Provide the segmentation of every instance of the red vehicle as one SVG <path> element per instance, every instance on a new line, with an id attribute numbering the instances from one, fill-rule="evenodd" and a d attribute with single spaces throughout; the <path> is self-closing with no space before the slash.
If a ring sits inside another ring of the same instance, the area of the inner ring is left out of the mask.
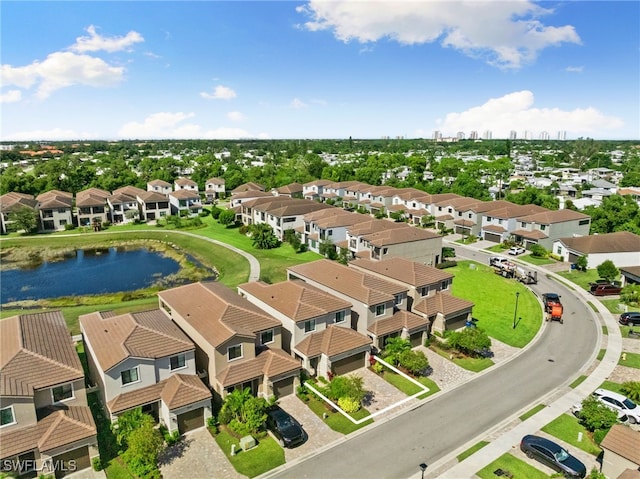
<path id="1" fill-rule="evenodd" d="M 549 321 L 559 321 L 562 325 L 563 321 L 563 317 L 562 319 L 563 311 L 563 307 L 561 303 L 556 303 L 551 306 L 550 310 L 547 314 L 547 316 L 546 320 Z"/>
<path id="2" fill-rule="evenodd" d="M 608 284 L 602 285 L 598 285 L 591 289 L 591 293 L 595 296 L 599 296 L 618 295 L 621 293 L 622 287 L 612 284 Z"/>

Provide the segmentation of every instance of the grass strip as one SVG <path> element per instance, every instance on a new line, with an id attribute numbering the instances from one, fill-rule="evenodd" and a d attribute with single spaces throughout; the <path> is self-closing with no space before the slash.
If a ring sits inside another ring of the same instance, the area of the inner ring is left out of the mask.
<path id="1" fill-rule="evenodd" d="M 460 454 L 456 457 L 459 462 L 463 461 L 465 459 L 484 447 L 490 443 L 486 441 L 480 441 L 471 447 Z"/>
<path id="2" fill-rule="evenodd" d="M 531 417 L 546 407 L 544 404 L 539 404 L 534 407 L 519 417 L 519 418 L 522 422 Z"/>

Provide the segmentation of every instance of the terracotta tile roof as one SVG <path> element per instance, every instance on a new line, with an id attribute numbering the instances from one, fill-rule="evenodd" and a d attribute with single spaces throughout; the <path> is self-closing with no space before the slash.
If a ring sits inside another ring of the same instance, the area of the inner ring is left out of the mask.
<path id="1" fill-rule="evenodd" d="M 392 229 L 411 228 L 405 223 L 398 223 L 381 219 L 374 219 L 362 214 L 368 221 L 361 222 L 348 228 L 348 233 L 353 236 L 364 236 L 383 231 Z"/>
<path id="2" fill-rule="evenodd" d="M 285 194 L 289 194 L 300 193 L 303 191 L 303 185 L 299 183 L 294 182 L 287 185 L 285 185 L 276 189 L 279 193 Z"/>
<path id="3" fill-rule="evenodd" d="M 304 187 L 319 186 L 323 186 L 328 185 L 332 183 L 333 182 L 329 180 L 325 180 L 319 179 L 303 184 Z"/>
<path id="4" fill-rule="evenodd" d="M 153 202 L 164 202 L 168 201 L 167 196 L 159 192 L 141 190 L 137 195 L 140 199 L 146 203 Z"/>
<path id="5" fill-rule="evenodd" d="M 135 196 L 132 196 L 122 192 L 119 192 L 108 197 L 108 201 L 112 204 L 125 203 L 137 203 L 137 200 Z"/>
<path id="6" fill-rule="evenodd" d="M 441 221 L 453 220 L 454 218 L 453 216 L 449 214 L 444 214 L 446 215 L 443 215 L 435 217 L 436 220 Z"/>
<path id="7" fill-rule="evenodd" d="M 39 204 L 40 209 L 70 208 L 72 207 L 73 201 L 73 195 L 70 193 L 57 190 L 51 190 L 51 191 L 38 195 L 36 198 Z"/>
<path id="8" fill-rule="evenodd" d="M 233 194 L 233 199 L 256 198 L 274 198 L 272 193 L 259 190 L 249 190 L 245 191 Z"/>
<path id="9" fill-rule="evenodd" d="M 502 219 L 521 218 L 527 217 L 527 216 L 549 211 L 547 209 L 540 206 L 531 204 L 527 205 L 511 205 L 496 209 L 484 212 L 486 216 L 490 216 Z"/>
<path id="10" fill-rule="evenodd" d="M 570 249 L 586 254 L 595 253 L 640 252 L 640 235 L 625 231 L 611 233 L 576 237 L 560 238 L 561 242 Z"/>
<path id="11" fill-rule="evenodd" d="M 457 210 L 463 210 L 479 206 L 485 202 L 477 199 L 466 197 L 460 197 L 456 198 L 453 198 L 435 203 L 435 206 L 447 207 L 451 207 Z"/>
<path id="12" fill-rule="evenodd" d="M 237 289 L 244 291 L 297 322 L 302 321 L 351 308 L 351 303 L 303 282 L 297 281 L 285 281 L 270 285 L 260 282 L 252 282 L 239 285 Z"/>
<path id="13" fill-rule="evenodd" d="M 280 326 L 281 323 L 235 292 L 225 286 L 215 282 L 199 282 L 159 292 L 158 297 L 195 329 L 200 332 L 205 340 L 215 347 L 220 345 L 232 337 L 237 336 L 254 339 L 257 332 Z"/>
<path id="14" fill-rule="evenodd" d="M 496 225 L 486 225 L 488 226 L 484 226 L 482 229 L 486 231 L 502 233 L 507 231 L 506 230 L 504 227 Z"/>
<path id="15" fill-rule="evenodd" d="M 84 373 L 62 314 L 58 310 L 53 312 L 37 313 L 15 316 L 0 321 L 0 396 L 33 396 L 36 390 L 84 378 Z"/>
<path id="16" fill-rule="evenodd" d="M 255 190 L 264 191 L 265 187 L 262 185 L 256 183 L 250 182 L 241 185 L 231 191 L 232 195 L 245 191 L 251 190 Z"/>
<path id="17" fill-rule="evenodd" d="M 5 458 L 17 455 L 38 448 L 40 452 L 44 452 L 80 441 L 95 438 L 96 428 L 90 409 L 85 406 L 71 406 L 57 409 L 50 409 L 45 417 L 36 423 L 28 426 L 11 430 L 7 432 L 0 432 L 0 458 Z"/>
<path id="18" fill-rule="evenodd" d="M 465 227 L 470 227 L 476 225 L 477 223 L 471 220 L 467 219 L 459 219 L 454 221 L 454 224 L 457 225 Z"/>
<path id="19" fill-rule="evenodd" d="M 393 300 L 396 294 L 408 291 L 408 288 L 370 274 L 361 272 L 330 260 L 320 260 L 287 268 L 290 272 L 299 277 L 309 279 L 368 305 L 373 305 L 388 301 Z"/>
<path id="20" fill-rule="evenodd" d="M 271 350 L 266 349 L 262 351 L 253 359 L 233 364 L 233 363 L 219 373 L 216 377 L 223 387 L 226 387 L 241 383 L 264 376 L 270 378 L 288 374 L 297 374 L 301 369 L 301 362 L 293 358 L 283 351 L 278 349 Z"/>
<path id="21" fill-rule="evenodd" d="M 182 177 L 175 180 L 175 184 L 179 185 L 180 186 L 196 186 L 197 188 L 197 182 L 194 181 L 188 178 L 187 178 Z"/>
<path id="22" fill-rule="evenodd" d="M 312 358 L 323 354 L 329 357 L 329 358 L 352 351 L 370 347 L 371 343 L 371 339 L 347 327 L 343 327 L 334 325 L 329 325 L 326 329 L 309 335 L 295 346 L 295 350 L 308 358 Z"/>
<path id="23" fill-rule="evenodd" d="M 219 178 L 215 177 L 217 178 L 211 178 L 206 181 L 206 184 L 220 185 L 224 185 L 225 183 L 225 179 L 223 178 Z"/>
<path id="24" fill-rule="evenodd" d="M 146 191 L 140 188 L 132 186 L 125 186 L 123 187 L 113 191 L 112 193 L 113 195 L 124 194 L 132 197 L 135 198 L 141 194 L 146 192 Z"/>
<path id="25" fill-rule="evenodd" d="M 588 219 L 590 219 L 590 216 L 579 212 L 567 209 L 563 209 L 561 210 L 549 210 L 525 216 L 519 217 L 518 221 L 539 223 L 540 224 L 549 224 Z"/>
<path id="26" fill-rule="evenodd" d="M 309 213 L 304 216 L 304 221 L 315 224 L 320 228 L 324 229 L 338 227 L 346 227 L 355 225 L 366 221 L 370 221 L 370 217 L 357 213 L 351 212 L 337 208 L 330 209 L 328 208 Z"/>
<path id="27" fill-rule="evenodd" d="M 411 261 L 401 257 L 386 259 L 380 261 L 376 261 L 360 259 L 350 262 L 348 266 L 363 269 L 373 273 L 385 276 L 389 278 L 417 288 L 450 280 L 454 277 L 451 273 L 420 263 Z"/>
<path id="28" fill-rule="evenodd" d="M 640 431 L 635 431 L 626 425 L 618 424 L 614 424 L 609 431 L 601 443 L 601 447 L 610 451 L 640 466 Z"/>
<path id="29" fill-rule="evenodd" d="M 123 314 L 117 316 L 107 317 L 98 312 L 80 316 L 79 322 L 86 341 L 90 344 L 99 365 L 103 371 L 107 371 L 129 357 L 154 358 L 166 357 L 195 349 L 194 343 L 159 309 L 147 311 Z"/>
<path id="30" fill-rule="evenodd" d="M 162 400 L 171 411 L 194 403 L 212 398 L 212 394 L 207 387 L 197 375 L 179 374 L 173 374 L 166 379 L 158 383 L 118 395 L 108 403 L 108 408 L 112 414 L 117 414 L 123 411 L 147 404 Z"/>
<path id="31" fill-rule="evenodd" d="M 37 200 L 31 195 L 20 193 L 10 192 L 0 196 L 0 212 L 9 212 L 17 210 L 23 207 L 26 207 L 34 209 L 37 204 Z"/>
<path id="32" fill-rule="evenodd" d="M 431 296 L 426 297 L 413 305 L 413 310 L 419 312 L 424 313 L 428 318 L 440 313 L 447 317 L 452 314 L 459 313 L 473 307 L 474 303 L 451 295 L 447 293 L 436 292 L 436 294 Z"/>
<path id="33" fill-rule="evenodd" d="M 269 198 L 259 198 L 243 204 L 243 206 L 267 213 L 276 217 L 301 215 L 301 216 L 317 210 L 328 209 L 337 210 L 337 208 L 327 204 L 309 200 L 283 196 L 273 197 Z"/>
<path id="34" fill-rule="evenodd" d="M 379 320 L 375 322 L 368 327 L 368 331 L 377 336 L 381 336 L 401 331 L 404 327 L 410 332 L 422 329 L 426 329 L 429 324 L 429 319 L 407 311 L 399 310 L 391 317 Z"/>
<path id="35" fill-rule="evenodd" d="M 155 186 L 163 187 L 164 188 L 168 188 L 172 186 L 170 183 L 163 180 L 157 179 L 156 179 L 148 182 L 148 185 Z"/>
<path id="36" fill-rule="evenodd" d="M 89 188 L 89 189 L 81 191 L 76 194 L 76 206 L 79 207 L 98 206 L 102 206 L 106 204 L 106 200 L 111 194 L 107 191 L 96 188 Z"/>
<path id="37" fill-rule="evenodd" d="M 541 239 L 548 238 L 548 235 L 539 230 L 535 230 L 531 231 L 527 230 L 519 229 L 511 232 L 512 235 L 517 236 L 521 236 L 525 238 L 532 239 Z"/>
<path id="38" fill-rule="evenodd" d="M 405 223 L 400 223 L 406 226 L 405 227 L 373 233 L 364 237 L 371 245 L 380 247 L 389 245 L 407 243 L 417 241 L 422 241 L 441 238 L 441 235 L 427 230 L 410 226 Z"/>
<path id="39" fill-rule="evenodd" d="M 189 190 L 181 189 L 183 190 L 178 190 L 168 193 L 169 196 L 172 196 L 179 199 L 199 199 L 200 197 L 199 193 L 197 191 Z"/>

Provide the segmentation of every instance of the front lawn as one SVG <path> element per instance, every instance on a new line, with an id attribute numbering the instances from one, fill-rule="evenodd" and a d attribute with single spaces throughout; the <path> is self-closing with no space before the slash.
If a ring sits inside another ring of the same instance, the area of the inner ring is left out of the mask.
<path id="1" fill-rule="evenodd" d="M 626 359 L 623 360 L 622 354 L 618 364 L 620 365 L 633 368 L 640 369 L 640 354 L 636 353 L 625 352 L 624 355 L 626 355 Z"/>
<path id="2" fill-rule="evenodd" d="M 305 401 L 308 407 L 332 429 L 338 432 L 346 435 L 370 424 L 374 421 L 372 420 L 365 421 L 359 424 L 355 424 L 337 411 L 332 411 L 327 408 L 325 402 L 316 398 L 311 394 L 308 395 L 308 400 Z M 371 414 L 365 408 L 361 408 L 359 411 L 351 415 L 355 419 L 357 420 L 368 417 Z M 324 415 L 328 416 L 325 419 Z"/>
<path id="3" fill-rule="evenodd" d="M 464 369 L 474 372 L 479 372 L 490 367 L 495 364 L 490 358 L 486 358 L 456 357 L 456 354 L 451 351 L 440 348 L 437 341 L 433 341 L 429 347 L 431 349 L 439 354 L 439 355 L 448 359 Z"/>
<path id="4" fill-rule="evenodd" d="M 274 439 L 266 434 L 258 440 L 256 438 L 257 446 L 246 451 L 242 450 L 237 439 L 223 429 L 218 432 L 215 436 L 215 440 L 219 447 L 225 454 L 238 473 L 252 478 L 285 464 L 285 456 L 284 451 Z M 236 454 L 232 456 L 231 453 L 232 445 L 235 445 Z"/>
<path id="5" fill-rule="evenodd" d="M 532 255 L 528 254 L 530 255 L 524 255 L 519 257 L 520 260 L 527 263 L 538 266 L 552 264 L 556 263 L 556 261 L 548 258 L 536 257 Z"/>
<path id="6" fill-rule="evenodd" d="M 619 393 L 625 395 L 622 391 L 622 386 L 621 384 L 610 381 L 605 381 L 598 387 L 600 388 Z"/>
<path id="7" fill-rule="evenodd" d="M 557 274 L 571 281 L 587 291 L 591 290 L 590 289 L 589 283 L 595 281 L 600 278 L 598 273 L 596 269 L 589 269 L 585 271 L 574 270 L 558 272 Z"/>
<path id="8" fill-rule="evenodd" d="M 477 326 L 485 331 L 489 336 L 514 347 L 523 347 L 531 341 L 541 326 L 542 322 L 542 313 L 541 308 L 534 294 L 522 284 L 515 280 L 505 278 L 494 273 L 491 267 L 470 261 L 460 261 L 457 266 L 446 270 L 455 275 L 452 288 L 452 295 L 474 302 L 473 315 L 478 321 Z M 513 328 L 514 318 L 514 312 L 516 317 L 516 329 Z M 520 293 L 518 299 L 516 312 L 516 292 Z"/>
<path id="9" fill-rule="evenodd" d="M 404 377 L 392 371 L 385 370 L 382 375 L 385 380 L 407 395 L 407 396 L 411 396 L 421 391 L 419 387 Z M 418 399 L 423 399 L 441 390 L 436 383 L 428 378 L 423 376 L 421 376 L 414 379 L 429 388 L 429 391 L 418 396 Z"/>
<path id="10" fill-rule="evenodd" d="M 563 414 L 542 428 L 543 431 L 554 436 L 596 457 L 603 451 L 596 445 L 588 431 L 581 425 L 576 417 L 568 414 Z M 578 434 L 582 432 L 582 440 L 578 441 Z"/>
<path id="11" fill-rule="evenodd" d="M 506 453 L 476 473 L 476 475 L 482 479 L 496 479 L 497 475 L 493 473 L 499 469 L 500 469 L 511 474 L 511 479 L 548 479 L 549 476 L 536 468 L 508 453 Z"/>

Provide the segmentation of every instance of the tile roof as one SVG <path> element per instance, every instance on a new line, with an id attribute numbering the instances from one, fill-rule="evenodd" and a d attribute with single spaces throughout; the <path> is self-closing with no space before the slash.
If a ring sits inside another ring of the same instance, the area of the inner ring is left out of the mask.
<path id="1" fill-rule="evenodd" d="M 506 232 L 506 230 L 504 227 L 496 225 L 491 224 L 491 225 L 484 226 L 482 229 L 486 231 L 495 232 L 499 233 Z"/>
<path id="2" fill-rule="evenodd" d="M 351 303 L 306 283 L 298 281 L 285 281 L 270 285 L 262 282 L 252 282 L 239 285 L 238 289 L 244 291 L 297 322 L 303 321 L 331 313 L 351 308 Z"/>
<path id="3" fill-rule="evenodd" d="M 175 184 L 179 185 L 180 186 L 197 186 L 197 182 L 194 181 L 188 178 L 182 177 L 175 180 Z"/>
<path id="4" fill-rule="evenodd" d="M 155 186 L 163 187 L 164 188 L 168 188 L 172 186 L 170 183 L 163 180 L 157 179 L 156 179 L 148 182 L 148 185 Z"/>
<path id="5" fill-rule="evenodd" d="M 146 192 L 146 191 L 140 188 L 132 186 L 124 186 L 124 187 L 117 189 L 112 192 L 113 195 L 122 194 L 124 194 L 130 196 L 134 198 L 140 195 L 141 194 Z"/>
<path id="6" fill-rule="evenodd" d="M 197 191 L 182 189 L 180 190 L 173 191 L 167 194 L 170 196 L 172 196 L 179 199 L 200 199 L 200 195 Z"/>
<path id="7" fill-rule="evenodd" d="M 400 331 L 405 328 L 410 332 L 421 329 L 426 329 L 429 324 L 429 320 L 419 315 L 407 311 L 399 310 L 391 317 L 379 320 L 375 322 L 368 327 L 368 331 L 377 336 L 381 336 Z"/>
<path id="8" fill-rule="evenodd" d="M 343 327 L 334 325 L 330 325 L 325 329 L 307 336 L 299 343 L 295 346 L 295 350 L 308 358 L 312 358 L 324 354 L 330 358 L 334 356 L 356 350 L 361 350 L 371 345 L 371 340 L 370 338 L 347 327 Z"/>
<path id="9" fill-rule="evenodd" d="M 531 231 L 527 230 L 519 229 L 511 232 L 512 235 L 517 236 L 521 236 L 525 238 L 532 239 L 541 239 L 548 238 L 548 235 L 544 233 L 540 230 L 533 230 Z"/>
<path id="10" fill-rule="evenodd" d="M 610 451 L 640 466 L 640 431 L 635 431 L 626 425 L 618 424 L 614 424 L 611 428 L 601 443 L 601 447 Z"/>
<path id="11" fill-rule="evenodd" d="M 223 387 L 226 387 L 241 383 L 264 376 L 270 378 L 288 374 L 297 374 L 301 369 L 301 362 L 293 358 L 282 350 L 276 349 L 266 349 L 259 352 L 257 356 L 253 359 L 241 362 L 231 364 L 219 373 L 216 377 Z"/>
<path id="12" fill-rule="evenodd" d="M 153 202 L 164 202 L 168 201 L 168 197 L 159 192 L 141 190 L 137 195 L 140 199 L 146 203 Z"/>
<path id="13" fill-rule="evenodd" d="M 527 205 L 520 205 L 513 204 L 502 207 L 503 208 L 492 209 L 485 212 L 486 216 L 490 216 L 503 219 L 519 218 L 523 218 L 527 216 L 549 211 L 547 209 L 540 206 L 531 204 Z"/>
<path id="14" fill-rule="evenodd" d="M 117 414 L 123 411 L 147 404 L 162 400 L 171 411 L 194 403 L 212 398 L 212 394 L 207 387 L 197 375 L 179 374 L 173 374 L 166 379 L 158 383 L 121 394 L 112 399 L 108 404 L 108 408 L 112 414 Z"/>
<path id="15" fill-rule="evenodd" d="M 518 221 L 538 223 L 541 224 L 548 224 L 559 223 L 569 221 L 576 221 L 586 219 L 590 219 L 590 216 L 579 212 L 567 209 L 560 210 L 549 210 L 525 216 L 519 217 Z"/>
<path id="16" fill-rule="evenodd" d="M 84 378 L 84 373 L 63 315 L 58 311 L 13 316 L 0 321 L 0 396 L 33 396 L 36 390 Z"/>
<path id="17" fill-rule="evenodd" d="M 422 241 L 441 238 L 441 235 L 427 230 L 410 226 L 405 223 L 400 223 L 405 225 L 405 227 L 394 229 L 390 229 L 363 236 L 371 245 L 380 247 L 389 245 L 407 243 L 417 241 Z"/>
<path id="18" fill-rule="evenodd" d="M 362 259 L 355 260 L 349 263 L 349 267 L 354 267 L 366 270 L 372 273 L 380 274 L 389 278 L 417 288 L 424 286 L 433 284 L 452 279 L 454 275 L 445 271 L 400 257 L 385 260 L 377 261 Z"/>
<path id="19" fill-rule="evenodd" d="M 0 458 L 5 458 L 17 455 L 38 448 L 42 453 L 62 446 L 96 437 L 96 427 L 90 409 L 85 406 L 67 406 L 63 408 L 47 409 L 47 415 L 36 423 L 20 428 L 13 429 L 7 432 L 0 432 Z"/>
<path id="20" fill-rule="evenodd" d="M 471 226 L 475 226 L 477 223 L 471 220 L 467 219 L 458 219 L 453 222 L 455 225 L 471 227 Z"/>
<path id="21" fill-rule="evenodd" d="M 255 190 L 264 191 L 265 187 L 262 185 L 256 183 L 250 182 L 241 185 L 231 191 L 232 195 L 245 191 L 251 190 Z"/>
<path id="22" fill-rule="evenodd" d="M 69 208 L 71 208 L 73 203 L 73 197 L 72 193 L 59 191 L 60 190 L 52 190 L 45 193 L 38 195 L 36 198 L 39 204 L 40 209 Z"/>
<path id="23" fill-rule="evenodd" d="M 328 185 L 332 183 L 332 181 L 319 179 L 320 180 L 316 180 L 309 182 L 303 184 L 304 187 L 319 186 L 323 186 Z"/>
<path id="24" fill-rule="evenodd" d="M 257 332 L 280 326 L 281 323 L 235 292 L 220 283 L 212 282 L 199 282 L 159 292 L 159 298 L 175 311 L 188 323 L 202 335 L 205 340 L 215 347 L 236 336 L 254 339 Z"/>
<path id="25" fill-rule="evenodd" d="M 273 194 L 271 192 L 267 192 L 259 190 L 248 190 L 246 191 L 242 191 L 237 193 L 233 195 L 233 199 L 256 198 L 273 198 Z"/>
<path id="26" fill-rule="evenodd" d="M 288 268 L 290 272 L 299 277 L 306 278 L 321 284 L 367 305 L 373 305 L 388 301 L 393 300 L 396 294 L 408 291 L 407 287 L 379 278 L 371 274 L 360 272 L 336 262 L 325 259 L 302 264 Z"/>
<path id="27" fill-rule="evenodd" d="M 288 194 L 301 193 L 303 190 L 303 185 L 299 183 L 294 182 L 283 186 L 275 189 L 278 193 Z"/>
<path id="28" fill-rule="evenodd" d="M 79 321 L 86 341 L 90 344 L 99 365 L 103 371 L 107 371 L 129 357 L 150 358 L 154 359 L 173 355 L 195 349 L 194 343 L 159 309 L 140 312 L 130 313 L 108 317 L 99 312 L 79 316 Z"/>
<path id="29" fill-rule="evenodd" d="M 96 188 L 89 188 L 89 189 L 81 191 L 76 194 L 76 207 L 101 206 L 105 205 L 107 198 L 112 195 L 107 191 Z"/>
<path id="30" fill-rule="evenodd" d="M 206 184 L 223 185 L 225 184 L 225 179 L 223 178 L 214 177 L 216 178 L 211 178 L 206 181 Z"/>
<path id="31" fill-rule="evenodd" d="M 20 193 L 10 192 L 0 196 L 0 211 L 4 212 L 8 212 L 17 210 L 22 207 L 26 207 L 34 209 L 38 203 L 36 199 L 31 195 Z"/>
<path id="32" fill-rule="evenodd" d="M 474 306 L 474 303 L 454 296 L 448 293 L 436 292 L 435 295 L 428 296 L 419 301 L 414 304 L 412 310 L 423 313 L 430 317 L 440 313 L 446 316 L 453 314 L 462 312 Z"/>
<path id="33" fill-rule="evenodd" d="M 252 208 L 256 210 L 265 212 L 276 217 L 300 215 L 304 215 L 311 212 L 323 209 L 327 209 L 338 210 L 330 205 L 304 199 L 292 198 L 285 196 L 271 196 L 271 198 L 260 198 L 243 203 L 243 207 Z"/>
<path id="34" fill-rule="evenodd" d="M 574 237 L 560 238 L 559 240 L 570 249 L 586 254 L 595 253 L 640 252 L 640 235 L 625 231 L 620 231 L 612 233 L 593 235 Z"/>

